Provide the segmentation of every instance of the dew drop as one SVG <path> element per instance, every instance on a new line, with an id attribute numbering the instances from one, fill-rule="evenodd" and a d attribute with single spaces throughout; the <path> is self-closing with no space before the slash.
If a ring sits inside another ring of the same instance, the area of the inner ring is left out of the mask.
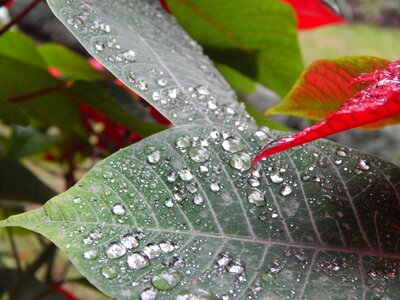
<path id="1" fill-rule="evenodd" d="M 161 252 L 160 246 L 157 244 L 149 244 L 143 248 L 142 252 L 147 258 L 152 259 L 156 258 L 160 256 Z"/>
<path id="2" fill-rule="evenodd" d="M 161 242 L 159 245 L 160 248 L 163 253 L 169 253 L 173 252 L 175 248 L 173 244 L 171 242 L 167 241 L 165 242 Z"/>
<path id="3" fill-rule="evenodd" d="M 103 52 L 105 48 L 105 45 L 101 42 L 95 42 L 94 45 L 95 50 L 98 52 Z"/>
<path id="4" fill-rule="evenodd" d="M 149 163 L 154 164 L 158 163 L 160 161 L 161 155 L 160 151 L 156 150 L 157 151 L 154 151 L 148 155 L 147 159 Z"/>
<path id="5" fill-rule="evenodd" d="M 119 271 L 117 267 L 113 266 L 105 266 L 101 269 L 101 273 L 104 278 L 108 279 L 112 279 L 116 277 L 119 273 Z"/>
<path id="6" fill-rule="evenodd" d="M 79 197 L 77 197 L 73 199 L 73 203 L 77 204 L 81 203 L 81 198 Z"/>
<path id="7" fill-rule="evenodd" d="M 117 215 L 120 215 L 121 216 L 125 214 L 125 207 L 123 205 L 119 204 L 115 204 L 112 208 L 112 212 Z"/>
<path id="8" fill-rule="evenodd" d="M 245 268 L 244 267 L 242 263 L 240 261 L 236 260 L 228 265 L 227 268 L 228 272 L 235 274 L 240 274 L 244 273 Z"/>
<path id="9" fill-rule="evenodd" d="M 207 161 L 209 158 L 209 152 L 206 148 L 202 147 L 194 147 L 190 148 L 188 153 L 190 158 L 194 161 L 198 163 L 201 163 Z"/>
<path id="10" fill-rule="evenodd" d="M 167 177 L 167 180 L 172 183 L 173 182 L 175 182 L 178 177 L 177 173 L 173 171 L 169 173 Z"/>
<path id="11" fill-rule="evenodd" d="M 155 288 L 151 287 L 144 290 L 140 293 L 140 299 L 143 300 L 156 300 L 157 298 L 157 292 Z"/>
<path id="12" fill-rule="evenodd" d="M 176 146 L 179 148 L 187 148 L 191 146 L 191 142 L 189 137 L 188 136 L 185 136 L 178 138 L 176 142 Z"/>
<path id="13" fill-rule="evenodd" d="M 232 153 L 236 153 L 241 151 L 244 150 L 245 146 L 245 145 L 240 138 L 232 137 L 229 138 L 223 141 L 222 146 L 225 151 Z"/>
<path id="14" fill-rule="evenodd" d="M 213 182 L 212 184 L 211 182 L 210 188 L 213 192 L 217 192 L 220 191 L 221 187 L 219 183 L 217 182 Z"/>
<path id="15" fill-rule="evenodd" d="M 182 169 L 178 171 L 178 174 L 180 178 L 184 181 L 189 181 L 193 179 L 193 176 L 191 172 L 189 171 L 191 170 L 186 169 Z"/>
<path id="16" fill-rule="evenodd" d="M 127 261 L 128 267 L 135 270 L 137 269 L 141 269 L 147 266 L 149 262 L 147 258 L 138 253 L 133 253 L 132 255 L 128 256 Z"/>
<path id="17" fill-rule="evenodd" d="M 127 234 L 123 236 L 120 241 L 121 241 L 122 245 L 123 245 L 128 249 L 132 249 L 136 248 L 139 244 L 139 243 L 135 235 L 131 234 Z"/>
<path id="18" fill-rule="evenodd" d="M 264 198 L 264 193 L 262 193 L 259 189 L 253 188 L 252 188 L 248 190 L 247 195 L 247 199 L 249 203 L 254 204 L 257 206 L 263 206 L 267 203 L 266 202 Z"/>
<path id="19" fill-rule="evenodd" d="M 91 249 L 83 253 L 83 257 L 88 260 L 93 260 L 97 258 L 98 258 L 99 255 L 97 251 L 93 249 Z"/>
<path id="20" fill-rule="evenodd" d="M 134 51 L 132 50 L 129 50 L 125 51 L 121 53 L 122 55 L 125 59 L 125 60 L 130 61 L 132 62 L 136 60 L 136 55 Z"/>
<path id="21" fill-rule="evenodd" d="M 205 86 L 198 86 L 196 89 L 196 90 L 200 95 L 204 95 L 206 96 L 210 94 L 210 93 L 209 89 Z"/>
<path id="22" fill-rule="evenodd" d="M 194 204 L 198 205 L 202 205 L 204 202 L 204 201 L 203 197 L 199 194 L 195 195 L 193 200 Z"/>
<path id="23" fill-rule="evenodd" d="M 291 194 L 292 190 L 292 189 L 289 185 L 285 185 L 281 188 L 280 193 L 282 196 L 286 196 L 290 194 Z"/>
<path id="24" fill-rule="evenodd" d="M 160 79 L 156 79 L 158 80 L 156 81 L 159 86 L 162 87 L 166 86 L 168 82 L 167 80 L 163 78 L 158 78 Z"/>
<path id="25" fill-rule="evenodd" d="M 362 160 L 362 159 L 357 163 L 356 167 L 357 169 L 362 171 L 366 171 L 370 169 L 370 165 L 366 160 Z"/>
<path id="26" fill-rule="evenodd" d="M 230 166 L 240 171 L 245 171 L 250 169 L 251 165 L 252 159 L 250 155 L 246 153 L 240 153 L 242 154 L 237 154 L 233 155 L 229 162 Z"/>
<path id="27" fill-rule="evenodd" d="M 274 183 L 279 183 L 283 182 L 283 178 L 280 173 L 272 173 L 270 176 L 271 181 Z"/>
<path id="28" fill-rule="evenodd" d="M 220 253 L 217 258 L 216 262 L 218 266 L 222 266 L 220 267 L 226 266 L 230 263 L 231 259 L 231 257 L 226 253 Z"/>
<path id="29" fill-rule="evenodd" d="M 115 259 L 124 256 L 126 252 L 126 249 L 124 245 L 120 243 L 116 242 L 109 244 L 105 249 L 106 256 L 111 259 Z"/>
<path id="30" fill-rule="evenodd" d="M 180 281 L 181 281 L 181 277 L 178 272 L 172 269 L 159 269 L 153 275 L 151 280 L 154 287 L 159 290 L 167 291 L 172 289 L 177 286 Z"/>

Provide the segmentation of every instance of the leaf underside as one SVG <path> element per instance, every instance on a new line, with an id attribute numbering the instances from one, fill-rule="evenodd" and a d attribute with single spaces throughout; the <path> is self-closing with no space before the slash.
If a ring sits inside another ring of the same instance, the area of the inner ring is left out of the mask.
<path id="1" fill-rule="evenodd" d="M 119 299 L 137 299 L 141 293 L 157 292 L 159 299 L 171 299 L 179 295 L 199 294 L 206 299 L 228 295 L 234 299 L 244 299 L 250 296 L 256 299 L 295 297 L 313 299 L 395 297 L 399 295 L 398 274 L 400 270 L 399 259 L 399 201 L 400 171 L 396 166 L 328 142 L 317 142 L 269 159 L 253 172 L 248 171 L 250 161 L 243 158 L 258 152 L 261 146 L 275 138 L 265 129 L 256 133 L 232 131 L 227 127 L 183 125 L 153 136 L 118 152 L 97 165 L 73 188 L 49 201 L 42 209 L 11 218 L 4 225 L 22 226 L 44 234 L 60 247 L 91 282 L 106 294 Z M 166 291 L 154 289 L 157 273 L 163 271 L 179 277 L 176 287 Z M 135 234 L 139 238 L 138 231 L 144 236 L 131 250 L 121 245 L 125 234 Z M 111 258 L 106 254 L 111 243 L 123 247 L 121 257 Z M 146 261 L 147 266 L 140 269 L 132 269 L 129 264 L 139 253 Z M 149 244 L 156 250 L 149 255 Z M 244 149 L 234 154 L 231 149 Z M 202 155 L 197 151 L 203 149 Z"/>

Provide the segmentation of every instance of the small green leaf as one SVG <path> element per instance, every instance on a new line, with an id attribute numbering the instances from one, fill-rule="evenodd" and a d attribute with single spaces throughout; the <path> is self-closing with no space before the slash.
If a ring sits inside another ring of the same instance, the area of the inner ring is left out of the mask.
<path id="1" fill-rule="evenodd" d="M 44 61 L 33 42 L 29 37 L 22 33 L 17 31 L 8 31 L 1 36 L 0 43 L 0 55 L 9 57 L 14 59 L 20 62 L 43 69 L 46 69 L 46 65 Z"/>
<path id="2" fill-rule="evenodd" d="M 12 135 L 8 142 L 6 155 L 11 158 L 17 159 L 22 157 L 39 153 L 45 151 L 49 151 L 53 147 L 62 142 L 62 136 L 50 136 L 41 132 L 37 129 L 30 127 L 12 126 Z"/>
<path id="3" fill-rule="evenodd" d="M 324 299 L 348 297 L 357 298 L 398 298 L 400 294 L 399 285 L 400 264 L 397 239 L 398 229 L 400 169 L 394 165 L 329 142 L 319 141 L 271 158 L 250 171 L 251 156 L 258 152 L 262 146 L 278 137 L 266 129 L 241 132 L 220 126 L 184 125 L 164 131 L 120 151 L 101 162 L 85 175 L 73 188 L 47 202 L 42 209 L 11 217 L 0 226 L 22 226 L 45 235 L 61 248 L 89 281 L 109 296 L 119 299 L 138 299 L 140 295 L 157 294 L 157 299 L 174 299 L 180 295 L 188 298 L 201 294 L 206 299 L 231 294 L 237 299 L 282 299 L 290 297 Z"/>
<path id="4" fill-rule="evenodd" d="M 98 71 L 91 67 L 86 58 L 70 50 L 64 46 L 57 44 L 42 44 L 38 49 L 46 63 L 48 67 L 53 67 L 60 71 L 63 77 L 65 77 L 71 80 L 99 80 L 103 79 L 103 75 Z"/>
<path id="5" fill-rule="evenodd" d="M 41 181 L 30 171 L 16 160 L 9 158 L 0 158 L 0 198 L 4 200 L 20 200 L 42 204 L 46 202 L 46 200 L 55 195 L 55 192 Z"/>
<path id="6" fill-rule="evenodd" d="M 233 1 L 227 0 L 168 0 L 167 2 L 173 13 L 186 31 L 196 40 L 205 47 L 206 53 L 217 62 L 229 65 L 244 74 L 258 81 L 283 96 L 290 90 L 303 68 L 303 64 L 297 37 L 296 19 L 291 7 L 282 1 L 274 0 Z"/>

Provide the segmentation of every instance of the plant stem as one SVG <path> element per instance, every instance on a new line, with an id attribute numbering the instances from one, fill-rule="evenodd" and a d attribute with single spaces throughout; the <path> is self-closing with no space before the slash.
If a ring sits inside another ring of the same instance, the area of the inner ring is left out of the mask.
<path id="1" fill-rule="evenodd" d="M 13 103 L 17 103 L 25 101 L 30 99 L 33 98 L 49 94 L 55 92 L 61 92 L 65 90 L 67 86 L 63 85 L 58 85 L 56 86 L 48 87 L 37 91 L 21 95 L 12 97 L 7 99 L 7 101 Z"/>
<path id="2" fill-rule="evenodd" d="M 5 25 L 0 29 L 0 36 L 10 29 L 12 26 L 16 24 L 25 16 L 39 4 L 42 0 L 33 0 L 25 9 L 12 19 Z"/>

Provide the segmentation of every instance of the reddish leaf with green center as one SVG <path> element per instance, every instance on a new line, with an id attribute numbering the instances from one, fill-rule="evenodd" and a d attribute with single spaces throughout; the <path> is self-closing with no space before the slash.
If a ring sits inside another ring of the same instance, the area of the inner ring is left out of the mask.
<path id="1" fill-rule="evenodd" d="M 355 79 L 352 84 L 367 82 L 371 84 L 356 94 L 340 107 L 339 110 L 332 114 L 325 120 L 312 126 L 308 127 L 292 136 L 284 138 L 278 141 L 276 145 L 264 150 L 254 158 L 253 165 L 264 158 L 291 148 L 331 135 L 350 129 L 393 117 L 399 118 L 400 114 L 400 61 L 395 61 L 386 68 L 382 70 L 378 70 L 372 73 L 364 74 Z"/>
<path id="2" fill-rule="evenodd" d="M 288 3 L 293 7 L 296 14 L 298 23 L 298 27 L 300 30 L 309 29 L 326 25 L 342 23 L 346 22 L 346 20 L 336 14 L 325 5 L 322 2 L 322 0 L 281 0 Z"/>

